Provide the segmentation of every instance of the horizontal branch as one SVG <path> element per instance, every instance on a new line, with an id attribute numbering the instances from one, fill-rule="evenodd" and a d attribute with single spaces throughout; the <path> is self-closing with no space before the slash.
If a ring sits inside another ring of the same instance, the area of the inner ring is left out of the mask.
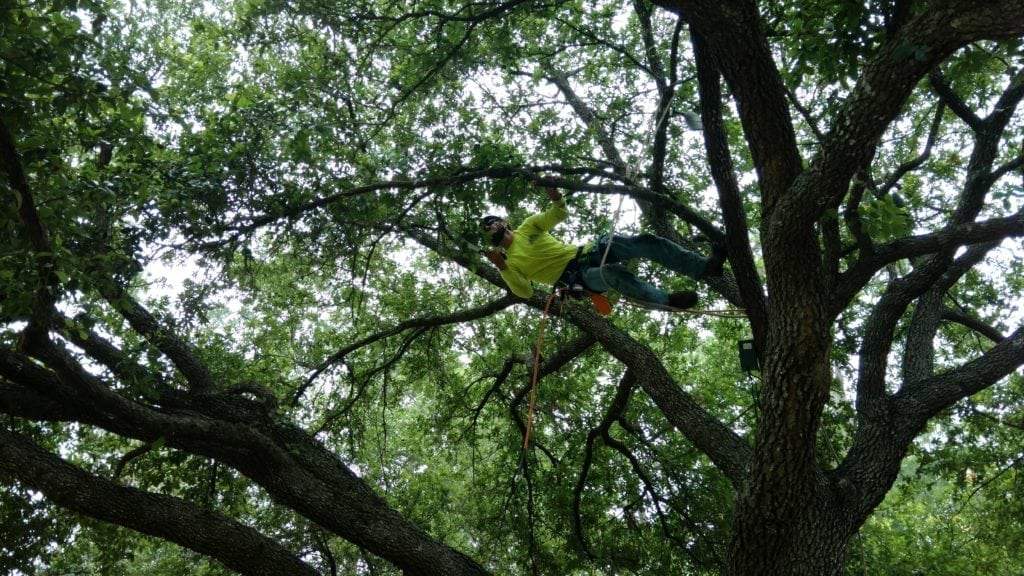
<path id="1" fill-rule="evenodd" d="M 671 197 L 657 193 L 636 184 L 591 184 L 589 179 L 598 178 L 611 182 L 625 182 L 624 176 L 597 169 L 564 169 L 560 166 L 539 166 L 527 167 L 506 166 L 480 169 L 460 168 L 447 175 L 408 180 L 389 180 L 350 188 L 303 203 L 286 207 L 277 212 L 251 217 L 226 226 L 222 230 L 227 237 L 198 243 L 192 247 L 200 251 L 218 249 L 262 228 L 281 222 L 290 221 L 353 197 L 389 190 L 409 192 L 422 189 L 451 187 L 481 180 L 521 179 L 539 186 L 556 186 L 568 192 L 578 192 L 605 195 L 622 195 L 640 202 L 648 202 L 655 208 L 665 210 L 698 229 L 710 238 L 717 239 L 723 237 L 722 232 L 707 218 Z M 569 177 L 584 177 L 584 182 L 548 176 L 554 171 Z"/>
<path id="2" fill-rule="evenodd" d="M 449 187 L 489 178 L 496 179 L 521 178 L 539 183 L 552 183 L 540 176 L 541 171 L 522 167 L 495 167 L 483 169 L 465 169 L 457 170 L 448 175 L 411 179 L 392 180 L 352 187 L 299 204 L 284 207 L 278 211 L 248 218 L 227 226 L 223 229 L 228 235 L 228 239 L 213 240 L 197 244 L 196 249 L 207 250 L 220 247 L 236 239 L 278 222 L 294 220 L 304 215 L 353 197 L 389 190 L 410 191 L 427 188 Z"/>
<path id="3" fill-rule="evenodd" d="M 981 356 L 957 368 L 938 375 L 905 385 L 893 398 L 898 411 L 908 417 L 904 426 L 920 426 L 931 417 L 961 400 L 991 386 L 1001 379 L 1024 365 L 1024 328 L 1023 326 Z"/>
<path id="4" fill-rule="evenodd" d="M 1006 217 L 955 225 L 938 232 L 918 236 L 902 238 L 877 247 L 874 254 L 877 267 L 902 259 L 920 257 L 967 245 L 996 242 L 1005 238 L 1024 236 L 1024 211 Z"/>
<path id="5" fill-rule="evenodd" d="M 841 276 L 832 297 L 832 311 L 843 309 L 852 297 L 864 287 L 874 274 L 888 264 L 901 260 L 931 255 L 964 246 L 994 242 L 1007 238 L 1024 236 L 1024 211 L 1011 216 L 951 226 L 935 233 L 903 238 L 878 246 L 844 273 Z"/>

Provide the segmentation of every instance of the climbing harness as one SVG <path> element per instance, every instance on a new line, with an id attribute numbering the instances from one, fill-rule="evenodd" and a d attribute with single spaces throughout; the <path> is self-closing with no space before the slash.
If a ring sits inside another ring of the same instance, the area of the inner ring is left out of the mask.
<path id="1" fill-rule="evenodd" d="M 612 312 L 611 304 L 606 295 L 589 289 L 582 281 L 581 272 L 589 264 L 593 255 L 585 246 L 580 246 L 555 284 L 545 304 L 534 349 L 534 357 L 530 390 L 530 399 L 523 442 L 521 447 L 518 471 L 525 470 L 525 460 L 531 437 L 538 386 L 542 343 L 547 319 L 554 299 L 560 295 L 563 299 L 568 296 L 578 299 L 589 296 L 596 309 L 603 315 L 607 316 Z M 732 308 L 717 310 L 704 310 L 682 309 L 656 303 L 637 301 L 623 297 L 628 302 L 640 308 L 731 318 L 745 317 L 745 310 L 741 308 Z M 602 282 L 607 285 L 603 271 L 609 255 L 614 237 L 614 231 L 620 216 L 624 196 L 620 196 L 609 232 L 597 238 L 594 248 L 601 251 L 598 267 Z M 602 239 L 606 239 L 602 250 Z"/>
<path id="2" fill-rule="evenodd" d="M 592 290 L 583 283 L 581 276 L 583 269 L 589 266 L 592 256 L 585 246 L 579 246 L 575 256 L 567 264 L 562 274 L 553 287 L 553 292 L 560 292 L 563 301 L 567 296 L 579 301 L 588 297 L 596 309 L 604 316 L 608 316 L 612 311 L 611 302 L 604 293 Z"/>

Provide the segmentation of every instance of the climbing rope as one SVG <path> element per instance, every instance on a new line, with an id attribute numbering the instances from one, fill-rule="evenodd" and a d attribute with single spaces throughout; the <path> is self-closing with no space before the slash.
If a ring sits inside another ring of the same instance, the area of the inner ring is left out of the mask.
<path id="1" fill-rule="evenodd" d="M 602 282 L 605 286 L 609 285 L 604 275 L 604 269 L 607 258 L 610 252 L 617 223 L 620 217 L 622 207 L 625 195 L 620 195 L 618 204 L 615 211 L 609 231 L 607 235 L 607 242 L 600 261 L 598 270 Z M 601 239 L 598 236 L 598 241 Z"/>
<path id="2" fill-rule="evenodd" d="M 541 350 L 546 322 L 552 303 L 561 290 L 553 290 L 546 301 L 539 328 L 534 353 L 534 358 L 531 381 L 530 400 L 528 409 L 526 426 L 521 453 L 523 459 L 529 446 L 529 442 L 531 437 L 539 376 Z"/>

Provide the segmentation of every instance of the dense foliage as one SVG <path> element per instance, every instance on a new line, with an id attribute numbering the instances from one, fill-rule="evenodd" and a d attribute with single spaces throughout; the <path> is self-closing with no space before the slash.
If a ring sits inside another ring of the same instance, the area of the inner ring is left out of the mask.
<path id="1" fill-rule="evenodd" d="M 1013 0 L 710 2 L 576 0 L 481 2 L 67 0 L 0 5 L 0 568 L 14 574 L 752 574 L 996 573 L 1024 563 L 1022 440 L 1024 237 L 1023 7 Z M 545 285 L 528 301 L 511 296 L 480 252 L 479 216 L 496 212 L 517 221 L 547 206 L 546 185 L 561 187 L 572 214 L 555 232 L 579 244 L 600 233 L 653 231 L 704 254 L 719 241 L 730 249 L 726 277 L 697 282 L 644 265 L 637 271 L 669 289 L 698 289 L 704 313 L 655 313 L 619 300 L 607 319 L 579 300 L 549 302 Z M 755 341 L 761 369 L 741 370 L 736 342 Z M 543 354 L 533 389 L 534 346 Z"/>

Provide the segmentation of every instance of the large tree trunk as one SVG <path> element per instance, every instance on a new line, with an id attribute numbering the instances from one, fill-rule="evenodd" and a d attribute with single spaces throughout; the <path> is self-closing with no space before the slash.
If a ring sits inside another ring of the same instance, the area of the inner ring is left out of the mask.
<path id="1" fill-rule="evenodd" d="M 855 530 L 851 529 L 850 517 L 838 502 L 842 497 L 826 479 L 819 477 L 813 486 L 795 486 L 784 495 L 758 488 L 751 492 L 742 494 L 737 504 L 726 575 L 805 575 L 810 576 L 843 575 L 847 543 Z M 800 495 L 794 498 L 792 493 L 800 491 Z"/>
<path id="2" fill-rule="evenodd" d="M 735 516 L 728 558 L 728 574 L 841 574 L 847 541 L 856 528 L 844 504 L 847 497 L 839 487 L 845 483 L 826 476 L 818 464 L 815 449 L 818 424 L 828 389 L 829 375 L 826 350 L 819 338 L 816 354 L 811 341 L 798 349 L 803 353 L 775 354 L 766 366 L 761 419 L 747 482 L 740 492 L 735 508 Z"/>

